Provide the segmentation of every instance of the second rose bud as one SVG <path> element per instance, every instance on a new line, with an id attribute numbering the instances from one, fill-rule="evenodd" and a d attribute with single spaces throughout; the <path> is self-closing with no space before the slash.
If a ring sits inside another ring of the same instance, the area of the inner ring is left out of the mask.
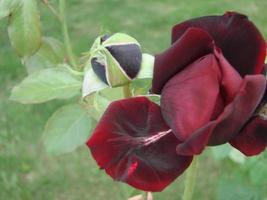
<path id="1" fill-rule="evenodd" d="M 142 56 L 140 45 L 135 39 L 126 34 L 121 33 L 117 33 L 112 35 L 106 35 L 98 37 L 95 41 L 90 51 L 90 63 L 94 72 L 98 77 L 102 81 L 106 84 L 111 87 L 116 87 L 128 84 L 136 77 L 141 68 Z"/>

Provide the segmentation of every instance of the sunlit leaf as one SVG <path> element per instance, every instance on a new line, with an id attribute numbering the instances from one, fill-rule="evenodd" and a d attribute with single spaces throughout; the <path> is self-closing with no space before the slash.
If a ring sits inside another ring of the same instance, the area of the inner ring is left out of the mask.
<path id="1" fill-rule="evenodd" d="M 50 37 L 43 37 L 42 39 L 42 43 L 40 49 L 33 55 L 26 59 L 25 59 L 24 63 L 29 74 L 40 70 L 46 68 L 55 67 L 58 63 L 63 63 L 65 54 L 64 45 L 58 40 L 54 38 Z"/>
<path id="2" fill-rule="evenodd" d="M 48 153 L 57 154 L 67 153 L 73 151 L 78 147 L 84 144 L 88 138 L 89 135 L 92 128 L 92 119 L 88 115 L 84 108 L 77 104 L 70 105 L 64 106 L 55 112 L 50 118 L 47 123 L 45 127 L 44 136 L 44 141 L 45 147 Z"/>
<path id="3" fill-rule="evenodd" d="M 1 19 L 8 16 L 20 5 L 21 1 L 22 0 L 0 0 L 0 19 Z"/>
<path id="4" fill-rule="evenodd" d="M 40 20 L 39 12 L 36 0 L 21 0 L 21 6 L 17 7 L 12 13 L 10 17 L 8 31 L 10 40 L 12 45 L 15 49 L 18 55 L 22 57 L 27 57 L 34 54 L 40 47 L 41 43 L 41 39 Z"/>
<path id="5" fill-rule="evenodd" d="M 55 68 L 50 68 L 39 71 L 32 74 L 27 77 L 18 85 L 13 88 L 10 99 L 14 101 L 18 101 L 18 102 L 27 104 L 40 103 L 54 99 L 58 98 L 60 99 L 64 99 L 72 97 L 80 92 L 82 81 L 79 77 L 72 74 L 66 68 L 62 67 Z"/>

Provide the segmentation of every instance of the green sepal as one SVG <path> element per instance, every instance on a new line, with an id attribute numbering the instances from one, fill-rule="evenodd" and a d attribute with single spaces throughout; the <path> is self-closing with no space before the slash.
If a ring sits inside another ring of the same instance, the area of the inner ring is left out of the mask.
<path id="1" fill-rule="evenodd" d="M 137 76 L 137 79 L 151 78 L 153 77 L 153 73 L 154 67 L 155 57 L 149 54 L 145 53 L 141 55 L 143 56 L 142 57 L 141 68 Z"/>
<path id="2" fill-rule="evenodd" d="M 83 84 L 82 89 L 82 97 L 84 98 L 93 93 L 104 89 L 108 87 L 110 87 L 100 80 L 94 72 L 92 68 L 90 68 L 85 72 Z"/>
<path id="3" fill-rule="evenodd" d="M 131 81 L 131 80 L 128 76 L 123 70 L 118 62 L 111 54 L 107 49 L 103 49 L 102 51 L 103 51 L 106 58 L 106 77 L 108 82 L 111 87 L 116 87 L 125 85 L 130 83 Z"/>
<path id="4" fill-rule="evenodd" d="M 116 33 L 110 37 L 105 41 L 102 44 L 102 46 L 106 47 L 116 45 L 131 44 L 135 44 L 139 46 L 140 46 L 140 45 L 136 39 L 126 34 L 122 33 Z"/>

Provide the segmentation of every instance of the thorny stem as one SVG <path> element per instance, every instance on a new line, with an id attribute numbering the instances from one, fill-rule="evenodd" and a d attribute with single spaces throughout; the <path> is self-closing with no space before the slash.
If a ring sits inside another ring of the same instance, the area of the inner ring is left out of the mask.
<path id="1" fill-rule="evenodd" d="M 192 162 L 191 165 L 187 171 L 186 176 L 185 183 L 185 187 L 183 197 L 182 199 L 185 200 L 191 200 L 193 195 L 195 182 L 197 172 L 197 168 L 198 162 L 196 157 L 194 157 Z"/>
<path id="2" fill-rule="evenodd" d="M 64 43 L 66 50 L 67 55 L 69 59 L 71 65 L 76 69 L 77 67 L 77 65 L 74 54 L 72 50 L 72 48 L 69 36 L 67 25 L 65 12 L 66 8 L 66 1 L 64 0 L 59 0 L 59 8 L 60 14 L 62 21 L 62 32 L 64 40 Z"/>

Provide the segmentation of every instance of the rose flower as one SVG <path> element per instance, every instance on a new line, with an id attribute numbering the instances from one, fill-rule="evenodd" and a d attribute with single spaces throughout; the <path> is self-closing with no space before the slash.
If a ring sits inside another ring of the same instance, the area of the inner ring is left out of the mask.
<path id="1" fill-rule="evenodd" d="M 194 155 L 200 154 L 207 146 L 220 145 L 228 142 L 247 156 L 257 155 L 266 149 L 267 142 L 267 123 L 264 108 L 267 98 L 265 94 L 266 88 L 266 80 L 264 74 L 264 61 L 266 54 L 266 47 L 265 40 L 252 22 L 248 20 L 246 16 L 236 13 L 228 12 L 222 16 L 209 16 L 189 20 L 174 26 L 172 33 L 172 46 L 162 53 L 155 56 L 155 61 L 151 92 L 162 95 L 160 106 L 152 102 L 145 97 L 136 97 L 112 102 L 102 117 L 87 144 L 99 166 L 107 172 L 115 180 L 126 182 L 136 188 L 147 191 L 161 191 L 181 174 L 190 164 Z"/>

